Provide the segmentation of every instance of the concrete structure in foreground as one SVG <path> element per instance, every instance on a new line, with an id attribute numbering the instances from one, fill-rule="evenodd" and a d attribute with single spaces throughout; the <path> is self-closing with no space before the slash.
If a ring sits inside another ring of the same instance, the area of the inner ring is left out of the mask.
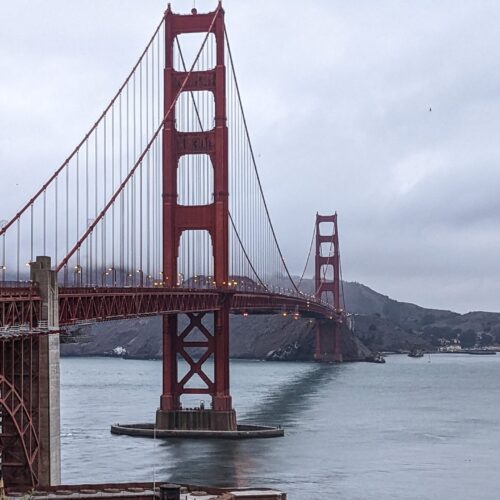
<path id="1" fill-rule="evenodd" d="M 39 256 L 36 261 L 31 263 L 30 276 L 32 282 L 37 283 L 40 296 L 42 300 L 40 321 L 46 322 L 49 335 L 42 336 L 39 341 L 40 357 L 39 392 L 40 399 L 39 422 L 40 455 L 39 460 L 39 485 L 56 485 L 61 483 L 60 413 L 60 361 L 58 291 L 57 278 L 57 273 L 51 270 L 51 257 Z"/>
<path id="2" fill-rule="evenodd" d="M 218 430 L 206 429 L 202 430 L 198 429 L 164 429 L 158 428 L 153 424 L 143 423 L 145 424 L 116 424 L 111 426 L 111 433 L 119 435 L 125 435 L 139 437 L 162 438 L 215 439 L 232 439 L 236 440 L 243 439 L 252 439 L 280 437 L 284 436 L 284 430 L 280 427 L 274 427 L 258 425 L 242 424 L 238 424 L 236 430 Z"/>
<path id="3" fill-rule="evenodd" d="M 30 492 L 12 489 L 0 493 L 7 494 L 7 498 L 27 498 L 35 497 L 41 500 L 57 498 L 61 500 L 80 500 L 98 498 L 118 498 L 126 500 L 158 499 L 163 500 L 286 500 L 286 494 L 276 490 L 264 488 L 248 488 L 244 489 L 218 488 L 162 483 L 127 483 L 125 484 L 95 484 L 49 487 Z"/>

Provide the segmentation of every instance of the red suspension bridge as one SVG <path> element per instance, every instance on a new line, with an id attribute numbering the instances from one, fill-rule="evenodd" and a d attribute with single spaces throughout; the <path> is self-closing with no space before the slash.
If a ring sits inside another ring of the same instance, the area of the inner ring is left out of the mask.
<path id="1" fill-rule="evenodd" d="M 0 222 L 0 394 L 1 418 L 0 449 L 4 479 L 12 485 L 58 483 L 58 332 L 77 323 L 159 315 L 163 316 L 163 388 L 156 420 L 158 429 L 203 429 L 230 431 L 238 429 L 231 399 L 229 375 L 229 314 L 279 314 L 316 318 L 317 328 L 315 356 L 318 361 L 341 361 L 340 326 L 342 322 L 339 245 L 336 216 L 317 216 L 311 249 L 315 251 L 315 293 L 307 294 L 291 276 L 274 230 L 255 161 L 224 20 L 221 3 L 213 13 L 173 14 L 170 6 L 130 74 L 97 121 L 66 160 L 11 220 Z M 212 402 L 210 409 L 191 411 L 182 408 L 182 396 L 192 394 L 208 395 Z M 178 358 L 189 366 L 184 375 L 179 372 Z M 187 316 L 187 326 L 180 328 L 179 315 Z"/>

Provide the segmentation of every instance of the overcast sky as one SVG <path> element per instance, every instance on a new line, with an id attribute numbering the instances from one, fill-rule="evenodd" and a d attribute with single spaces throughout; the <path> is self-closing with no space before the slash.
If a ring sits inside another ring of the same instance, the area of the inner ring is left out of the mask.
<path id="1" fill-rule="evenodd" d="M 367 1 L 321 0 L 225 0 L 226 19 L 250 129 L 269 206 L 285 256 L 293 273 L 301 272 L 308 249 L 316 211 L 339 214 L 343 279 L 361 282 L 396 299 L 463 312 L 474 310 L 500 311 L 500 29 L 500 2 L 471 0 Z M 2 0 L 0 22 L 0 219 L 8 219 L 73 149 L 120 85 L 152 33 L 167 5 L 163 0 Z M 175 11 L 188 12 L 193 6 L 193 0 L 173 0 Z M 196 0 L 199 11 L 212 10 L 216 0 Z"/>

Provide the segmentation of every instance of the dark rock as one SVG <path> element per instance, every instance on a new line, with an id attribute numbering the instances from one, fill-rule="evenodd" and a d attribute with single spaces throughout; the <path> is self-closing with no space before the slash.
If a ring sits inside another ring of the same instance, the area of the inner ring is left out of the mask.
<path id="1" fill-rule="evenodd" d="M 279 315 L 236 316 L 231 316 L 230 356 L 234 358 L 247 359 L 263 359 L 305 361 L 313 360 L 316 321 L 302 318 L 296 319 Z M 161 340 L 161 322 L 159 317 L 124 320 L 92 324 L 78 327 L 79 331 L 86 339 L 86 343 L 66 343 L 61 345 L 61 355 L 66 356 L 119 356 L 131 359 L 160 359 L 162 351 Z M 369 350 L 345 328 L 343 334 L 343 352 L 345 361 L 364 360 Z M 212 317 L 208 314 L 205 321 L 207 325 L 212 322 Z M 189 337 L 193 340 L 201 338 L 199 333 Z M 180 329 L 188 323 L 180 320 Z"/>

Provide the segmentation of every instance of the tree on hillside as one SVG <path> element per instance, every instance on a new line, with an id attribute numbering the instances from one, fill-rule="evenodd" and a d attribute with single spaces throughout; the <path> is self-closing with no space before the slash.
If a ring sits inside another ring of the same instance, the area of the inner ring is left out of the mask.
<path id="1" fill-rule="evenodd" d="M 399 304 L 394 301 L 390 301 L 385 304 L 384 304 L 382 312 L 384 316 L 388 318 L 396 323 L 399 323 L 401 318 L 401 308 Z"/>
<path id="2" fill-rule="evenodd" d="M 481 337 L 480 345 L 483 346 L 489 346 L 493 344 L 493 339 L 492 335 L 485 333 L 483 333 Z"/>
<path id="3" fill-rule="evenodd" d="M 493 337 L 498 345 L 499 343 L 500 345 L 500 327 L 496 327 L 493 331 L 492 333 Z"/>
<path id="4" fill-rule="evenodd" d="M 434 314 L 428 313 L 422 317 L 420 322 L 422 326 L 428 325 L 434 322 L 435 320 Z"/>
<path id="5" fill-rule="evenodd" d="M 430 342 L 433 347 L 440 347 L 442 345 L 440 339 L 436 337 L 434 337 L 430 339 Z"/>
<path id="6" fill-rule="evenodd" d="M 444 338 L 448 340 L 452 340 L 452 339 L 456 338 L 456 331 L 451 328 L 452 327 L 446 326 L 425 326 L 423 329 L 423 334 L 424 338 L 430 338 L 428 339 L 437 338 Z"/>
<path id="7" fill-rule="evenodd" d="M 470 348 L 475 346 L 476 342 L 476 333 L 471 329 L 464 331 L 460 334 L 460 343 L 463 349 L 464 348 Z"/>

